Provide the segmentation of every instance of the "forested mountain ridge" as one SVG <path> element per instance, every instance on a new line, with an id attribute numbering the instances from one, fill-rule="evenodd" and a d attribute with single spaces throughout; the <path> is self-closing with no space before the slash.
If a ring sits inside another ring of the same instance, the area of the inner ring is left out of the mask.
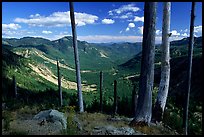
<path id="1" fill-rule="evenodd" d="M 19 92 L 19 94 L 28 100 L 37 101 L 38 99 L 34 99 L 32 94 L 36 93 L 35 97 L 38 97 L 37 93 L 49 94 L 54 91 L 57 91 L 57 74 L 56 59 L 59 59 L 60 63 L 60 71 L 63 76 L 62 81 L 62 86 L 64 99 L 63 104 L 72 104 L 76 103 L 76 97 L 68 98 L 69 94 L 73 94 L 75 97 L 76 90 L 74 57 L 72 44 L 72 37 L 64 37 L 55 41 L 51 41 L 40 38 L 30 38 L 14 39 L 2 39 L 2 53 L 3 61 L 2 59 L 3 83 L 3 95 L 11 90 L 12 80 L 12 76 L 15 75 Z M 117 79 L 118 83 L 119 109 L 118 107 L 119 114 L 130 115 L 131 113 L 131 106 L 132 84 L 134 83 L 138 84 L 139 79 L 141 56 L 141 43 L 111 43 L 107 46 L 103 46 L 83 41 L 78 41 L 82 80 L 83 93 L 85 97 L 85 110 L 98 110 L 99 92 L 99 72 L 103 70 L 104 76 L 104 105 L 106 112 L 110 112 L 113 101 L 113 81 Z M 187 45 L 177 45 L 171 46 L 170 52 L 171 54 L 171 76 L 169 96 L 167 106 L 169 111 L 175 111 L 175 115 L 181 114 L 180 107 L 181 109 L 180 99 L 185 91 L 184 87 L 185 87 L 184 81 L 186 73 L 185 71 L 187 60 Z M 202 50 L 201 46 L 195 46 L 194 49 L 193 70 L 192 77 L 192 97 L 191 95 L 192 102 L 200 96 L 201 89 L 200 85 L 202 69 L 200 67 L 202 54 L 201 50 Z M 156 88 L 159 83 L 160 71 L 160 56 L 161 54 L 159 46 L 156 47 L 155 66 L 155 84 L 154 88 Z M 198 113 L 200 117 L 200 107 L 202 103 L 199 97 L 199 104 L 191 103 L 194 105 L 190 107 L 191 114 Z M 200 123 L 195 118 L 191 120 L 192 128 L 197 129 L 196 132 L 200 132 L 198 127 Z M 53 99 L 44 99 L 44 101 L 50 101 L 54 102 Z M 201 40 L 195 44 L 202 45 Z M 174 128 L 179 128 L 173 124 L 170 126 L 175 126 Z M 153 98 L 155 98 L 156 92 L 155 92 Z M 192 125 L 197 122 L 196 126 Z M 52 95 L 55 96 L 55 92 Z M 176 125 L 179 126 L 180 123 Z"/>

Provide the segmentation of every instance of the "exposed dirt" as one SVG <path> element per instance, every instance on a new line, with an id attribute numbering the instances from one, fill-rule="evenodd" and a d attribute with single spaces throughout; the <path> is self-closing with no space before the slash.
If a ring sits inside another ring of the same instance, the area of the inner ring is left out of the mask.
<path id="1" fill-rule="evenodd" d="M 110 57 L 106 57 L 108 56 L 104 54 L 106 53 L 100 52 L 99 52 L 101 57 L 108 58 Z"/>
<path id="2" fill-rule="evenodd" d="M 54 75 L 47 67 L 43 65 L 39 65 L 35 66 L 35 65 L 29 63 L 30 68 L 39 75 L 45 79 L 55 84 L 56 85 L 58 85 L 58 80 L 57 76 Z M 62 87 L 66 88 L 67 89 L 72 89 L 77 90 L 77 83 L 75 82 L 69 81 L 63 78 L 62 77 L 61 82 Z M 93 91 L 97 90 L 96 87 L 96 85 L 92 84 L 94 85 L 86 85 L 82 84 L 82 91 Z"/>

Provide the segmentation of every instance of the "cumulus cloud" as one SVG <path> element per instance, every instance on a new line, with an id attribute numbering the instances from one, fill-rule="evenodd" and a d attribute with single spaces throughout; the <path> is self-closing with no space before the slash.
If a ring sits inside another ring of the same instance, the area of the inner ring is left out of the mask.
<path id="1" fill-rule="evenodd" d="M 115 21 L 111 19 L 103 19 L 102 22 L 102 24 L 113 24 Z"/>
<path id="2" fill-rule="evenodd" d="M 28 17 L 32 18 L 36 18 L 40 17 L 40 14 L 34 14 L 36 15 L 31 15 Z"/>
<path id="3" fill-rule="evenodd" d="M 3 36 L 8 37 L 9 37 L 17 34 L 17 30 L 22 27 L 18 24 L 11 23 L 9 24 L 2 24 L 2 36 L 5 37 Z"/>
<path id="4" fill-rule="evenodd" d="M 143 26 L 137 28 L 140 30 L 138 30 L 140 34 L 143 34 Z"/>
<path id="5" fill-rule="evenodd" d="M 173 37 L 174 36 L 179 36 L 181 34 L 179 33 L 175 30 L 173 30 L 171 32 Z"/>
<path id="6" fill-rule="evenodd" d="M 128 26 L 125 31 L 126 31 L 126 32 L 130 30 L 130 28 L 134 28 L 135 26 L 135 24 L 133 23 L 129 23 Z"/>
<path id="7" fill-rule="evenodd" d="M 128 26 L 126 29 L 126 32 L 130 30 L 130 28 Z"/>
<path id="8" fill-rule="evenodd" d="M 43 30 L 42 33 L 45 34 L 51 34 L 52 32 L 53 31 L 49 31 Z"/>
<path id="9" fill-rule="evenodd" d="M 156 35 L 158 35 L 162 34 L 162 31 L 158 30 L 156 30 Z"/>
<path id="10" fill-rule="evenodd" d="M 138 21 L 144 22 L 144 17 L 141 17 L 135 16 L 134 21 L 136 22 L 140 22 Z"/>
<path id="11" fill-rule="evenodd" d="M 2 24 L 2 30 L 16 30 L 22 27 L 18 24 L 11 23 L 9 24 Z"/>
<path id="12" fill-rule="evenodd" d="M 68 12 L 55 12 L 48 16 L 41 16 L 40 14 L 30 15 L 30 18 L 16 18 L 14 21 L 18 23 L 23 23 L 27 24 L 31 26 L 37 26 L 44 27 L 42 26 L 53 27 L 63 27 L 71 24 L 70 15 L 70 11 L 66 11 Z M 89 24 L 93 24 L 98 20 L 98 16 L 92 15 L 91 14 L 75 12 L 75 21 L 78 27 L 79 26 L 83 26 Z"/>
<path id="13" fill-rule="evenodd" d="M 123 5 L 120 7 L 116 9 L 111 10 L 108 12 L 110 16 L 111 15 L 112 15 L 116 13 L 117 14 L 119 14 L 130 11 L 132 12 L 136 12 L 140 10 L 140 8 L 135 6 L 134 4 L 129 4 L 127 5 Z"/>
<path id="14" fill-rule="evenodd" d="M 130 28 L 134 28 L 135 26 L 135 24 L 133 23 L 129 23 L 128 26 Z"/>
<path id="15" fill-rule="evenodd" d="M 189 35 L 187 33 L 183 33 L 183 34 L 180 35 L 186 37 Z"/>
<path id="16" fill-rule="evenodd" d="M 120 15 L 114 15 L 113 18 L 126 19 L 132 18 L 133 17 L 133 13 L 131 12 L 127 12 L 127 13 Z"/>
<path id="17" fill-rule="evenodd" d="M 197 33 L 202 33 L 202 26 L 201 25 L 199 26 L 195 26 L 194 28 L 194 32 Z"/>

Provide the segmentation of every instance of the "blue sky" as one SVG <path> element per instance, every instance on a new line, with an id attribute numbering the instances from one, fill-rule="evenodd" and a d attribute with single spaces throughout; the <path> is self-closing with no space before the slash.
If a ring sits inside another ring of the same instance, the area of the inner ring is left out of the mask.
<path id="1" fill-rule="evenodd" d="M 77 38 L 80 40 L 84 40 L 90 42 L 96 43 L 101 42 L 120 42 L 124 41 L 129 42 L 142 42 L 142 32 L 144 16 L 144 2 L 74 2 L 75 17 L 77 25 Z M 71 34 L 69 6 L 69 2 L 2 2 L 2 37 L 15 38 L 19 38 L 27 36 L 40 37 L 46 38 L 52 40 L 58 39 Z M 170 37 L 170 40 L 174 40 L 181 39 L 185 37 L 189 36 L 190 21 L 191 7 L 191 2 L 171 2 L 171 24 L 170 29 L 172 33 L 172 37 Z M 202 36 L 202 2 L 196 2 L 195 35 L 196 36 Z M 162 13 L 163 3 L 159 1 L 157 7 L 156 36 L 156 43 L 161 43 L 162 17 Z"/>

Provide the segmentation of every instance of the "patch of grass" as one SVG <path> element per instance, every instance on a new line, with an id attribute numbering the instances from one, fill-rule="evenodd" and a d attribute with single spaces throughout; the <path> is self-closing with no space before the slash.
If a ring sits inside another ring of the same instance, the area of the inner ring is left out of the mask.
<path id="1" fill-rule="evenodd" d="M 78 133 L 78 131 L 76 123 L 74 122 L 75 112 L 75 106 L 69 106 L 64 108 L 65 114 L 66 117 L 67 115 L 67 129 L 66 130 L 62 130 L 62 134 L 65 135 L 77 135 Z"/>
<path id="2" fill-rule="evenodd" d="M 2 119 L 4 119 L 4 123 L 3 128 L 6 130 L 4 131 L 9 131 L 10 129 L 10 123 L 12 120 L 12 116 L 10 112 L 8 111 L 3 111 L 2 114 Z"/>
<path id="3" fill-rule="evenodd" d="M 13 131 L 8 134 L 10 135 L 28 135 L 28 132 L 24 131 Z"/>
<path id="4" fill-rule="evenodd" d="M 166 128 L 162 125 L 149 124 L 151 125 L 147 126 L 138 126 L 132 127 L 137 131 L 139 131 L 145 134 L 150 135 L 176 135 L 176 133 L 172 130 Z"/>
<path id="5" fill-rule="evenodd" d="M 107 120 L 111 118 L 111 116 L 106 114 L 100 113 L 89 113 L 85 112 L 83 113 L 77 114 L 77 116 L 79 119 L 83 124 L 83 131 L 87 133 L 85 134 L 91 134 L 91 133 L 94 128 L 94 127 L 99 126 L 106 126 L 111 125 L 115 127 L 123 127 L 129 125 L 126 122 L 122 121 L 113 121 Z"/>

